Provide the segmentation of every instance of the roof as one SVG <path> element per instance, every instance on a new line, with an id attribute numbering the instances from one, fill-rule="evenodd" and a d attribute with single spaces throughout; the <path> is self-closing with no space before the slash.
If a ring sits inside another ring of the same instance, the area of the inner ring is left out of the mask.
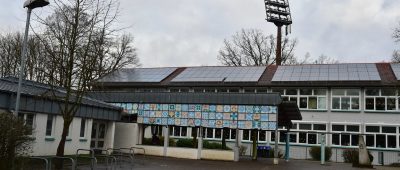
<path id="1" fill-rule="evenodd" d="M 191 87 L 202 86 L 265 86 L 277 86 L 275 87 L 298 86 L 308 87 L 316 86 L 320 87 L 339 86 L 392 86 L 397 84 L 400 79 L 400 64 L 382 63 L 344 63 L 342 64 L 316 64 L 294 65 L 288 65 L 278 66 L 274 65 L 266 66 L 240 66 L 236 67 L 230 66 L 212 66 L 190 67 L 178 67 L 174 70 L 162 75 L 147 74 L 151 80 L 151 76 L 163 77 L 157 80 L 150 83 L 141 81 L 135 78 L 131 78 L 115 76 L 121 72 L 145 72 L 151 68 L 144 68 L 124 69 L 108 75 L 99 80 L 92 83 L 95 88 L 104 88 L 115 89 L 115 87 L 162 87 L 187 86 Z M 152 68 L 157 70 L 172 69 L 168 67 L 164 68 Z"/>
<path id="2" fill-rule="evenodd" d="M 59 87 L 53 87 L 49 85 L 32 81 L 27 80 L 23 80 L 21 88 L 21 111 L 50 113 L 59 114 L 59 110 L 58 105 L 62 103 L 53 98 L 53 91 L 56 96 L 64 96 L 66 93 L 66 89 Z M 78 111 L 77 116 L 97 118 L 100 119 L 107 119 L 111 118 L 117 120 L 122 109 L 122 108 L 85 96 L 84 96 L 82 100 L 82 104 Z M 14 77 L 5 77 L 0 79 L 0 109 L 13 110 L 15 106 L 15 98 L 18 88 L 18 79 Z M 99 114 L 107 114 L 105 115 L 96 115 L 96 111 Z M 87 114 L 90 112 L 90 115 Z"/>

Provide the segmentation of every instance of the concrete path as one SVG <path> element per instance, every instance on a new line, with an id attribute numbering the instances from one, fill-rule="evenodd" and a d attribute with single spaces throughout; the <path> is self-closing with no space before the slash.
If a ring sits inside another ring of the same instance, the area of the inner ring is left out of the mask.
<path id="1" fill-rule="evenodd" d="M 329 162 L 325 165 L 320 165 L 320 163 L 315 161 L 301 160 L 290 160 L 288 163 L 281 159 L 279 165 L 273 165 L 272 160 L 270 159 L 261 159 L 254 161 L 244 158 L 237 162 L 218 161 L 204 160 L 196 160 L 180 159 L 159 157 L 149 156 L 141 156 L 137 155 L 135 158 L 134 166 L 130 166 L 125 163 L 121 166 L 117 166 L 117 169 L 126 170 L 183 170 L 317 170 L 321 169 L 334 170 L 360 170 L 360 168 L 353 168 L 351 164 L 343 163 L 335 163 Z M 386 167 L 376 166 L 375 169 L 384 170 L 399 170 L 399 167 Z M 97 169 L 105 169 L 104 166 L 99 165 Z M 84 167 L 78 169 L 88 169 L 88 167 Z"/>

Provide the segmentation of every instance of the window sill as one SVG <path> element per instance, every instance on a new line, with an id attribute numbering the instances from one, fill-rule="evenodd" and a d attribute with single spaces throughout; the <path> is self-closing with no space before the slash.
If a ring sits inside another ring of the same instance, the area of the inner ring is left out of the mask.
<path id="1" fill-rule="evenodd" d="M 301 111 L 314 112 L 326 112 L 329 110 L 323 109 L 298 109 Z"/>
<path id="2" fill-rule="evenodd" d="M 82 138 L 78 140 L 81 142 L 87 142 L 87 139 L 86 138 Z"/>
<path id="3" fill-rule="evenodd" d="M 342 112 L 355 113 L 361 113 L 361 111 L 359 110 L 331 110 L 331 112 Z"/>
<path id="4" fill-rule="evenodd" d="M 400 112 L 398 111 L 380 111 L 368 110 L 363 111 L 366 113 L 382 113 L 395 114 L 399 114 Z"/>
<path id="5" fill-rule="evenodd" d="M 53 137 L 45 137 L 45 141 L 55 141 L 55 138 Z"/>

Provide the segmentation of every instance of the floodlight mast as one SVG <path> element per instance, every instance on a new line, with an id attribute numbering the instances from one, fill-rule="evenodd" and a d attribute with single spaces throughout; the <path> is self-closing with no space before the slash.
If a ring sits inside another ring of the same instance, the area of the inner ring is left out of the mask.
<path id="1" fill-rule="evenodd" d="M 264 0 L 266 12 L 266 21 L 274 23 L 277 27 L 277 37 L 276 58 L 276 65 L 281 65 L 282 63 L 282 49 L 281 45 L 282 39 L 282 26 L 286 25 L 286 27 L 292 24 L 292 20 L 288 0 Z M 276 114 L 276 118 L 275 139 L 274 160 L 273 161 L 274 165 L 279 163 L 278 152 L 278 142 L 277 138 L 278 134 L 278 117 L 279 109 Z"/>

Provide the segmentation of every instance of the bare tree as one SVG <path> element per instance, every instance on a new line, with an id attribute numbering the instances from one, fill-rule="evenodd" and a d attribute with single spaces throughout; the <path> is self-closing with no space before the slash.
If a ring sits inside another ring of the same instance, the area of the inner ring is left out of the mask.
<path id="1" fill-rule="evenodd" d="M 400 42 L 400 23 L 399 21 L 398 27 L 394 29 L 393 38 L 394 38 L 396 42 Z"/>
<path id="2" fill-rule="evenodd" d="M 391 61 L 392 59 L 392 62 L 396 63 L 400 63 L 400 50 L 395 50 L 393 53 L 392 57 Z"/>
<path id="3" fill-rule="evenodd" d="M 223 65 L 232 66 L 263 66 L 273 64 L 276 62 L 275 53 L 276 43 L 276 39 L 273 35 L 265 36 L 261 30 L 257 29 L 243 29 L 238 32 L 229 39 L 224 39 L 224 46 L 220 49 L 219 53 L 218 58 Z M 297 40 L 295 39 L 292 40 L 287 37 L 286 36 L 282 42 L 282 64 L 293 64 L 297 62 L 294 56 L 294 50 L 297 44 Z"/>
<path id="4" fill-rule="evenodd" d="M 322 54 L 317 58 L 312 58 L 310 53 L 308 52 L 307 52 L 304 58 L 304 59 L 297 63 L 300 64 L 336 64 L 340 62 L 334 58 L 330 57 L 326 55 Z"/>
<path id="5" fill-rule="evenodd" d="M 64 121 L 60 142 L 57 149 L 57 156 L 63 156 L 64 152 L 66 137 L 68 133 L 70 125 L 82 101 L 82 98 L 89 88 L 88 84 L 95 79 L 114 70 L 127 66 L 138 66 L 139 62 L 132 44 L 133 38 L 129 35 L 118 36 L 119 29 L 113 27 L 119 11 L 117 2 L 112 0 L 55 0 L 52 7 L 55 12 L 45 19 L 38 19 L 45 27 L 44 31 L 36 33 L 44 47 L 46 55 L 46 67 L 42 67 L 40 72 L 45 74 L 47 84 L 63 87 L 64 95 L 60 95 L 57 91 L 58 89 L 54 88 L 48 97 L 62 101 L 62 105 L 58 106 Z"/>

